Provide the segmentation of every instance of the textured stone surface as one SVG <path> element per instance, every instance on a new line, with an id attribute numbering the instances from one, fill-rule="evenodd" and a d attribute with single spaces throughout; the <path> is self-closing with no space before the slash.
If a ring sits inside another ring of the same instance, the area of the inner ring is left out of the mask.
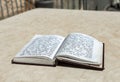
<path id="1" fill-rule="evenodd" d="M 102 82 L 119 82 L 120 80 L 120 13 L 118 12 L 102 12 L 96 11 L 98 12 L 92 11 L 88 11 L 70 10 L 66 10 L 46 9 L 35 9 L 7 19 L 0 21 L 0 82 L 52 82 Z M 44 66 L 24 65 L 11 64 L 11 60 L 30 39 L 36 34 L 56 34 L 64 36 L 65 36 L 72 32 L 78 32 L 87 34 L 92 36 L 105 43 L 105 70 L 103 71 L 97 71 L 78 68 L 66 67 L 62 66 L 52 67 Z"/>

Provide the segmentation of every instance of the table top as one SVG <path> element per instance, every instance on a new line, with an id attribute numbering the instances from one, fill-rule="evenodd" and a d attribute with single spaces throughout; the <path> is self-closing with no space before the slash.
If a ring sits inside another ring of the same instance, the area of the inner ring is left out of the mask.
<path id="1" fill-rule="evenodd" d="M 91 82 L 114 82 L 119 82 L 120 78 L 120 26 L 120 14 L 119 12 L 115 12 L 95 11 L 88 11 L 70 10 L 50 9 L 35 9 L 30 11 L 29 11 L 4 20 L 0 21 L 0 69 L 0 82 L 48 82 L 46 81 L 53 82 Z M 25 65 L 11 64 L 11 60 L 21 49 L 35 34 L 56 34 L 64 36 L 68 36 L 67 35 L 72 32 L 76 32 L 88 34 L 105 43 L 105 70 L 101 71 L 99 71 L 84 69 L 71 67 L 57 66 L 55 67 L 43 66 Z"/>

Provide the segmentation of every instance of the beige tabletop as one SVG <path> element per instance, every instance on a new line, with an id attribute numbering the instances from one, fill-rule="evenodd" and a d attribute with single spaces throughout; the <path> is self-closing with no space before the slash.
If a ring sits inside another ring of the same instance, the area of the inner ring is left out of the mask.
<path id="1" fill-rule="evenodd" d="M 86 11 L 72 10 L 42 9 L 36 9 L 29 11 L 7 19 L 0 21 L 0 82 L 94 82 L 119 82 L 120 80 L 120 13 L 118 12 L 104 12 Z M 19 64 L 11 64 L 11 60 L 20 50 L 35 34 L 56 34 L 64 36 L 65 36 L 72 32 L 76 32 L 88 34 L 105 43 L 105 70 L 103 71 L 98 71 L 85 69 L 68 67 L 60 66 L 53 67 L 45 66 L 23 65 Z"/>

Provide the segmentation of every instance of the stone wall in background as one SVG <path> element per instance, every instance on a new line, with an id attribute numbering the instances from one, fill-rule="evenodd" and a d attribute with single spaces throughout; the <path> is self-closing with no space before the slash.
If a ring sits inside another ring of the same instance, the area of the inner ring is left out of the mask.
<path id="1" fill-rule="evenodd" d="M 3 17 L 5 18 L 6 17 L 10 16 L 23 12 L 31 9 L 34 8 L 34 0 L 0 0 L 0 18 Z M 30 1 L 30 2 L 29 3 L 29 1 Z"/>

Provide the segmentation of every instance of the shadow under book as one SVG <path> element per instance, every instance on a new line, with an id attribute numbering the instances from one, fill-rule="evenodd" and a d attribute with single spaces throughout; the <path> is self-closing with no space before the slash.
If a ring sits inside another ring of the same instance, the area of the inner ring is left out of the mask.
<path id="1" fill-rule="evenodd" d="M 21 64 L 27 64 L 42 65 L 57 66 L 55 65 L 70 66 L 81 67 L 86 68 L 99 70 L 103 70 L 104 68 L 104 45 L 103 43 L 88 35 L 80 33 L 72 33 L 65 37 L 64 37 L 57 35 L 35 35 L 22 49 L 12 60 L 12 63 Z"/>

